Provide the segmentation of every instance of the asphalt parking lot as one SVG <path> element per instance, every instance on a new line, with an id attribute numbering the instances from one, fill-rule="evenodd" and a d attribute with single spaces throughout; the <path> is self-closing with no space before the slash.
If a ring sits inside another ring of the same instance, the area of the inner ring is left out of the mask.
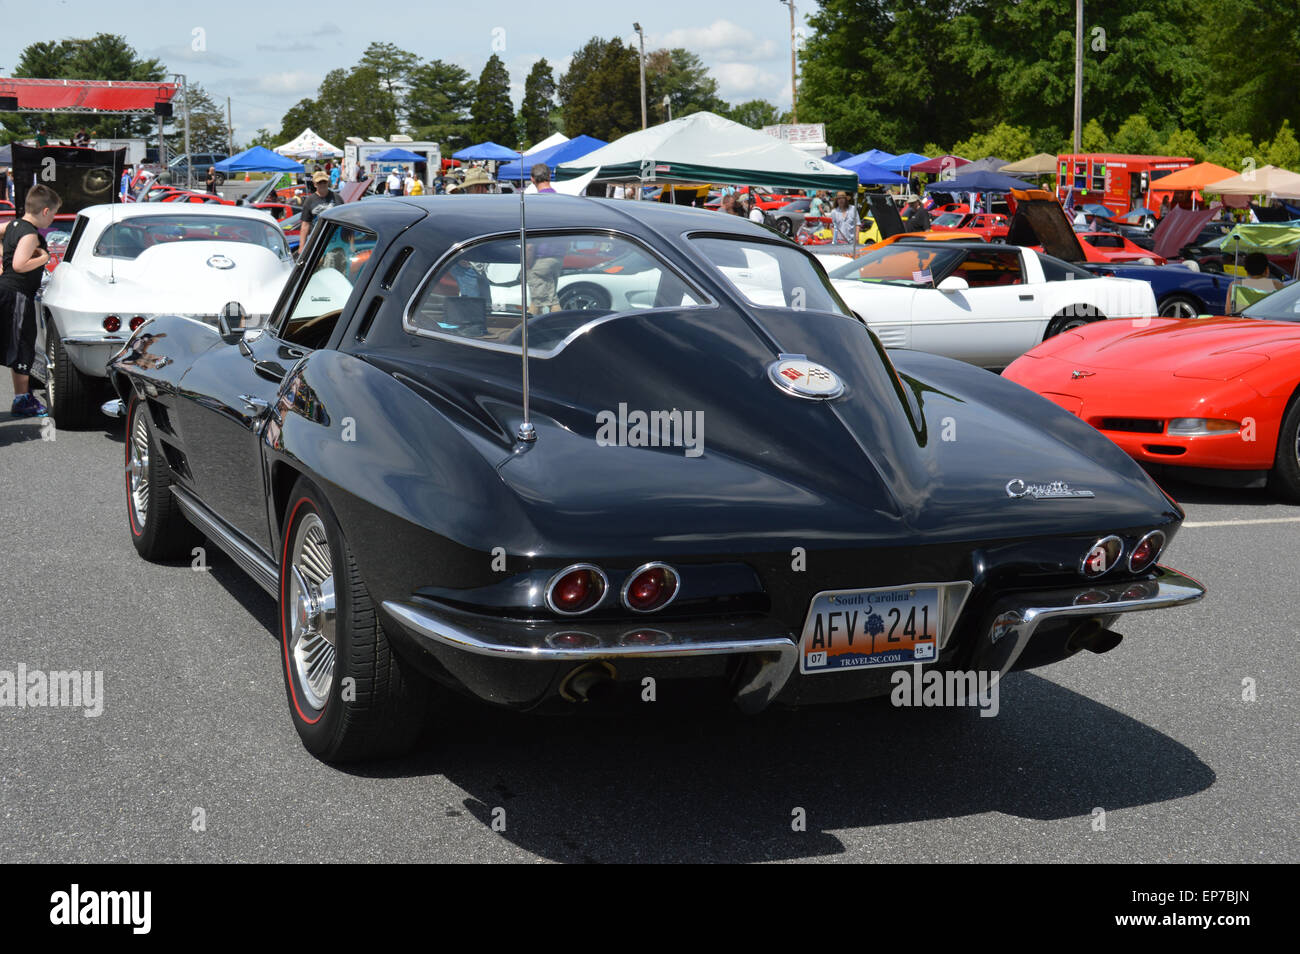
<path id="1" fill-rule="evenodd" d="M 726 708 L 649 705 L 615 716 L 530 717 L 460 702 L 441 713 L 434 738 L 419 754 L 401 761 L 341 770 L 317 762 L 302 748 L 287 715 L 270 599 L 214 548 L 207 571 L 144 563 L 131 546 L 126 530 L 120 424 L 43 435 L 41 422 L 0 416 L 0 521 L 0 670 L 103 670 L 103 714 L 89 719 L 80 709 L 0 708 L 0 862 L 239 861 L 547 861 L 1300 862 L 1294 793 L 1300 788 L 1300 664 L 1297 660 L 1300 507 L 1282 505 L 1263 493 L 1167 485 L 1189 516 L 1165 561 L 1207 584 L 1211 595 L 1191 608 L 1125 617 L 1123 645 L 1105 656 L 1086 655 L 1004 680 L 997 718 L 981 718 L 975 710 L 893 709 L 887 701 L 741 716 Z M 802 808 L 807 830 L 791 824 Z"/>

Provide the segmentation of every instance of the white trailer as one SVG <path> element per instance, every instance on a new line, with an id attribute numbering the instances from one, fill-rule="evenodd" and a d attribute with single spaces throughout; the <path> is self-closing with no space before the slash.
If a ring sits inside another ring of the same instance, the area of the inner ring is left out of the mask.
<path id="1" fill-rule="evenodd" d="M 358 137 L 349 137 L 345 140 L 342 176 L 345 181 L 355 181 L 357 168 L 361 167 L 363 176 L 387 175 L 394 168 L 406 169 L 409 164 L 390 162 L 375 163 L 369 158 L 394 148 L 399 148 L 424 157 L 423 168 L 417 163 L 417 170 L 427 192 L 441 169 L 441 154 L 438 142 L 416 141 L 407 136 L 395 135 L 386 140 L 380 137 L 365 139 Z"/>

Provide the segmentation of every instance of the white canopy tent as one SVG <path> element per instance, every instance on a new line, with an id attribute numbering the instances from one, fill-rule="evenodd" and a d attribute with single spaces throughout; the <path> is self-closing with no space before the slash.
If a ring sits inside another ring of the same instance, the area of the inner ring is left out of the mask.
<path id="1" fill-rule="evenodd" d="M 525 151 L 522 155 L 529 155 L 562 143 L 568 141 L 569 137 L 557 132 L 537 143 Z"/>
<path id="2" fill-rule="evenodd" d="M 342 157 L 343 151 L 329 143 L 308 127 L 299 136 L 287 143 L 275 147 L 274 151 L 285 156 Z"/>

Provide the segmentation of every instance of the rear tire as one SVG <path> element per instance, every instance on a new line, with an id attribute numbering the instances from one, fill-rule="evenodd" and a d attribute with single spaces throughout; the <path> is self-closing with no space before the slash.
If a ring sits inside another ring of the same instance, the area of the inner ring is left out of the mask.
<path id="1" fill-rule="evenodd" d="M 1300 392 L 1293 397 L 1282 419 L 1275 458 L 1275 463 L 1269 475 L 1268 488 L 1278 496 L 1288 501 L 1300 503 Z"/>
<path id="2" fill-rule="evenodd" d="M 52 319 L 47 319 L 45 327 L 48 370 L 45 382 L 49 414 L 58 428 L 76 428 L 88 426 L 93 412 L 95 396 L 99 389 L 95 380 L 79 371 L 72 363 L 63 345 L 57 328 Z"/>
<path id="3" fill-rule="evenodd" d="M 1175 294 L 1167 297 L 1160 303 L 1158 313 L 1160 317 L 1180 318 L 1184 319 L 1195 318 L 1200 312 L 1200 303 L 1188 296 Z"/>
<path id="4" fill-rule="evenodd" d="M 781 234 L 787 237 L 792 237 L 794 230 L 793 223 L 789 218 L 777 218 L 776 227 Z"/>
<path id="5" fill-rule="evenodd" d="M 341 762 L 392 757 L 407 753 L 421 736 L 437 688 L 393 651 L 333 511 L 313 483 L 300 477 L 289 497 L 280 565 L 280 628 L 282 664 L 291 718 L 306 749 L 325 762 Z"/>
<path id="6" fill-rule="evenodd" d="M 1044 340 L 1070 330 L 1084 326 L 1102 317 L 1091 306 L 1081 305 L 1074 305 L 1055 315 L 1048 326 L 1044 335 Z"/>
<path id="7" fill-rule="evenodd" d="M 133 396 L 128 408 L 125 447 L 126 502 L 128 513 L 128 523 L 134 546 L 141 557 L 154 562 L 172 560 L 191 556 L 194 548 L 202 544 L 204 538 L 185 518 L 171 492 L 171 477 L 163 454 L 153 431 L 145 406 Z"/>

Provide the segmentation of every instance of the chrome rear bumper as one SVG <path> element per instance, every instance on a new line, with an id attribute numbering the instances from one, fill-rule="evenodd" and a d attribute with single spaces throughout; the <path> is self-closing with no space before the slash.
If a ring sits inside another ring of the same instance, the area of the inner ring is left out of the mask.
<path id="1" fill-rule="evenodd" d="M 525 696 L 541 693 L 550 681 L 539 670 L 563 670 L 595 661 L 697 659 L 720 656 L 747 656 L 734 697 L 744 711 L 760 711 L 779 695 L 797 668 L 799 650 L 797 633 L 773 617 L 754 616 L 724 622 L 666 619 L 640 628 L 627 622 L 525 621 L 478 615 L 421 598 L 408 602 L 389 600 L 381 605 L 386 615 L 407 637 L 407 645 L 432 656 L 472 693 L 491 701 L 520 704 Z M 1045 623 L 1066 618 L 1109 620 L 1120 614 L 1178 606 L 1199 600 L 1206 591 L 1197 581 L 1164 567 L 1158 567 L 1152 580 L 1017 593 L 998 598 L 983 614 L 967 669 L 1005 675 Z M 495 678 L 503 669 L 490 663 L 508 663 L 516 676 L 535 668 L 540 681 L 526 679 L 509 688 Z M 835 679 L 821 674 L 812 679 Z"/>

